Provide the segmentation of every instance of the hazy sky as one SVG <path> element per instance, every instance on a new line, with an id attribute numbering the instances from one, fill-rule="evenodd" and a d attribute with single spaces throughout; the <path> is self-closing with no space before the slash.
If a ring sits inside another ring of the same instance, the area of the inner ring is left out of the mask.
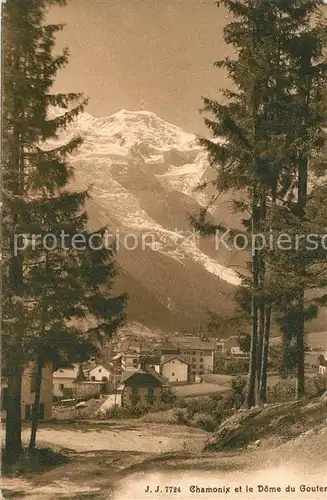
<path id="1" fill-rule="evenodd" d="M 222 38 L 222 29 L 227 19 L 225 10 L 216 6 L 214 0 L 68 0 L 68 6 L 55 9 L 51 15 L 51 21 L 67 23 L 64 32 L 58 36 L 58 46 L 67 46 L 70 51 L 70 62 L 68 67 L 59 73 L 55 90 L 64 91 L 83 91 L 91 100 L 87 111 L 96 116 L 104 116 L 115 112 L 122 108 L 135 110 L 142 109 L 153 111 L 163 118 L 196 133 L 203 133 L 205 129 L 199 111 L 201 107 L 201 96 L 219 97 L 219 89 L 227 83 L 221 71 L 213 67 L 213 63 L 229 51 Z"/>

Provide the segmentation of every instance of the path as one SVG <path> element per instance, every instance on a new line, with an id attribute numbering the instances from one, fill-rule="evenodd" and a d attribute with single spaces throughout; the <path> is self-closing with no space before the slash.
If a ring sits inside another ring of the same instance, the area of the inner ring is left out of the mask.
<path id="1" fill-rule="evenodd" d="M 33 475 L 26 480 L 20 479 L 6 479 L 4 495 L 6 499 L 19 497 L 28 500 L 82 499 L 109 500 L 143 500 L 148 497 L 144 494 L 148 484 L 152 489 L 151 500 L 163 499 L 196 500 L 219 498 L 247 500 L 285 500 L 285 486 L 291 485 L 297 488 L 296 492 L 287 494 L 288 500 L 317 500 L 326 498 L 326 492 L 298 493 L 300 483 L 312 487 L 318 485 L 327 487 L 327 449 L 326 444 L 327 428 L 321 430 L 320 434 L 308 433 L 275 448 L 273 443 L 269 443 L 269 448 L 229 453 L 200 453 L 207 434 L 181 426 L 170 426 L 130 422 L 111 423 L 109 429 L 97 424 L 83 424 L 80 428 L 52 429 L 40 429 L 43 437 L 55 439 L 55 444 L 64 442 L 72 446 L 70 463 L 47 472 L 39 476 Z M 222 495 L 209 493 L 200 495 L 189 490 L 191 486 L 221 488 L 225 486 L 233 489 L 246 484 L 254 488 L 254 493 L 236 496 L 227 492 Z M 275 492 L 270 495 L 256 492 L 258 485 L 276 486 L 282 489 L 281 493 Z M 164 491 L 165 487 L 175 485 L 181 488 L 181 492 L 170 495 Z M 159 495 L 155 495 L 154 490 L 158 484 L 162 491 Z M 93 451 L 85 451 L 92 441 Z M 189 448 L 186 452 L 184 442 L 188 443 Z M 115 432 L 118 439 L 112 439 Z"/>

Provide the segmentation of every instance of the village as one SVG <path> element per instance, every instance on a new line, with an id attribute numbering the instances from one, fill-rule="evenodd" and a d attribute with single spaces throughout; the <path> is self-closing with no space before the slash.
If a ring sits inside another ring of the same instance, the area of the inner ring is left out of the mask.
<path id="1" fill-rule="evenodd" d="M 50 361 L 43 367 L 39 415 L 39 421 L 62 420 L 70 420 L 77 417 L 94 418 L 104 415 L 110 408 L 121 407 L 153 407 L 182 398 L 195 398 L 199 396 L 222 393 L 229 389 L 232 378 L 239 375 L 246 376 L 250 354 L 241 350 L 237 335 L 219 339 L 184 334 L 180 335 L 166 336 L 161 340 L 151 338 L 141 339 L 134 336 L 124 335 L 117 341 L 106 341 L 98 358 L 93 357 L 82 363 L 65 363 L 55 368 Z M 32 410 L 35 399 L 35 364 L 30 362 L 25 365 L 22 381 L 21 412 L 22 420 L 29 422 L 32 417 Z M 314 348 L 306 352 L 306 367 L 311 374 L 327 375 L 327 353 L 321 348 Z M 6 379 L 2 379 L 1 390 L 1 418 L 5 421 L 7 389 Z"/>

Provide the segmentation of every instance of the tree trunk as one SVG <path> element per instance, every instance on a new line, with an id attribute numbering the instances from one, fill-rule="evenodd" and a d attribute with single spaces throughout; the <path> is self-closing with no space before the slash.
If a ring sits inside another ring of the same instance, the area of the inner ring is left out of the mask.
<path id="1" fill-rule="evenodd" d="M 304 313 L 305 283 L 303 283 L 299 295 L 299 312 L 298 310 L 299 317 L 296 334 L 297 350 L 297 381 L 296 398 L 299 399 L 305 394 L 305 365 L 304 328 L 305 324 L 304 317 Z M 305 220 L 308 194 L 308 180 L 310 156 L 309 143 L 306 133 L 302 140 L 305 147 L 300 155 L 298 169 L 298 206 L 299 216 L 301 220 Z M 310 102 L 312 86 L 312 68 L 311 57 L 314 55 L 309 51 L 302 59 L 302 65 L 301 70 L 303 78 L 303 85 L 300 89 L 300 94 L 302 98 L 303 112 L 303 129 L 309 129 L 310 113 Z M 301 277 L 305 270 L 305 263 L 303 263 L 304 269 L 300 269 Z"/>
<path id="2" fill-rule="evenodd" d="M 263 341 L 262 358 L 261 364 L 260 385 L 260 399 L 261 403 L 266 403 L 267 399 L 267 382 L 268 366 L 269 344 L 270 333 L 271 323 L 271 317 L 272 309 L 270 304 L 266 309 L 265 316 L 264 337 Z"/>
<path id="3" fill-rule="evenodd" d="M 265 301 L 263 297 L 260 300 L 260 304 L 258 310 L 259 314 L 258 325 L 258 334 L 257 357 L 257 375 L 256 373 L 257 379 L 256 400 L 256 404 L 259 404 L 261 400 L 260 396 L 261 386 L 261 372 L 263 356 L 263 349 L 265 333 L 265 316 L 266 312 Z"/>
<path id="4" fill-rule="evenodd" d="M 299 293 L 298 305 L 299 305 L 297 326 L 296 333 L 297 355 L 297 380 L 296 399 L 301 398 L 305 393 L 305 356 L 304 337 L 305 333 L 304 308 L 305 285 L 301 283 L 301 289 Z M 299 183 L 298 192 L 299 215 L 302 220 L 305 218 L 308 186 L 308 170 L 309 158 L 306 157 L 300 162 L 298 179 Z M 305 270 L 305 265 L 304 263 L 303 275 Z M 299 270 L 302 274 L 302 269 Z"/>
<path id="5" fill-rule="evenodd" d="M 29 451 L 34 452 L 36 445 L 36 438 L 37 430 L 39 419 L 39 413 L 41 392 L 42 376 L 42 371 L 44 363 L 42 358 L 38 355 L 36 363 L 36 373 L 35 400 L 33 405 L 32 416 L 31 433 L 29 447 Z"/>
<path id="6" fill-rule="evenodd" d="M 252 298 L 252 328 L 251 343 L 250 358 L 248 380 L 248 385 L 246 398 L 245 403 L 246 408 L 250 408 L 255 405 L 256 378 L 257 346 L 258 324 L 258 314 L 257 301 L 255 295 Z"/>
<path id="7" fill-rule="evenodd" d="M 298 320 L 297 337 L 296 339 L 297 343 L 297 374 L 296 395 L 296 399 L 299 399 L 305 395 L 305 354 L 304 331 L 304 291 L 300 300 L 299 322 Z"/>
<path id="8" fill-rule="evenodd" d="M 255 405 L 256 399 L 256 380 L 257 366 L 258 332 L 258 300 L 257 296 L 259 277 L 258 249 L 253 249 L 252 254 L 252 329 L 251 340 L 250 357 L 248 378 L 247 391 L 245 402 L 245 407 L 250 408 Z M 256 194 L 254 189 L 253 199 L 252 220 L 252 234 L 256 233 L 258 225 L 257 226 L 258 211 Z"/>
<path id="9" fill-rule="evenodd" d="M 11 366 L 8 375 L 7 407 L 6 424 L 5 449 L 5 455 L 10 459 L 14 460 L 22 453 L 21 430 L 21 388 L 22 382 L 23 366 L 18 363 L 17 365 Z"/>

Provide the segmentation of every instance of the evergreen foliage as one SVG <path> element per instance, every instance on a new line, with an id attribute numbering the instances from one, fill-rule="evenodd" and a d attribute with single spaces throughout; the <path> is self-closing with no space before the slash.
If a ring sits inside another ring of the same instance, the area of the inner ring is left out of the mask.
<path id="1" fill-rule="evenodd" d="M 204 98 L 205 123 L 216 140 L 202 138 L 201 143 L 207 149 L 211 165 L 217 169 L 217 190 L 243 193 L 243 202 L 234 202 L 234 208 L 250 215 L 242 223 L 251 238 L 262 233 L 268 242 L 271 234 L 276 237 L 282 233 L 291 234 L 293 243 L 299 233 L 306 235 L 316 232 L 322 236 L 324 230 L 321 215 L 324 205 L 320 196 L 325 190 L 326 163 L 323 156 L 326 146 L 326 94 L 325 90 L 326 64 L 322 54 L 326 45 L 327 27 L 320 10 L 323 4 L 322 0 L 283 0 L 276 2 L 257 0 L 222 0 L 216 4 L 226 6 L 234 18 L 224 29 L 224 41 L 234 47 L 236 55 L 233 59 L 228 57 L 214 64 L 225 69 L 233 84 L 232 90 L 223 90 L 224 102 Z M 297 398 L 304 394 L 304 322 L 312 317 L 324 300 L 326 285 L 322 245 L 314 252 L 302 243 L 288 251 L 268 247 L 258 248 L 253 244 L 249 266 L 250 273 L 243 276 L 245 290 L 240 302 L 245 313 L 251 308 L 251 354 L 246 405 L 250 407 L 257 402 L 266 400 L 267 371 L 269 340 L 273 314 L 278 315 L 285 342 L 296 339 L 297 371 Z M 309 181 L 315 182 L 319 176 L 318 186 L 309 190 Z M 199 224 L 204 224 L 207 233 L 205 218 L 201 212 Z M 315 296 L 306 292 L 319 289 Z"/>
<path id="2" fill-rule="evenodd" d="M 8 380 L 8 405 L 6 427 L 6 451 L 14 457 L 21 452 L 21 379 L 25 362 L 34 359 L 37 365 L 37 380 L 30 448 L 35 447 L 42 368 L 47 361 L 84 359 L 97 350 L 104 339 L 109 338 L 123 320 L 125 296 L 112 296 L 111 289 L 115 275 L 114 248 L 104 248 L 104 227 L 95 234 L 90 233 L 87 227 L 88 218 L 84 206 L 89 191 L 77 192 L 70 187 L 73 172 L 69 164 L 69 157 L 81 143 L 81 137 L 75 137 L 62 144 L 58 142 L 58 134 L 68 126 L 85 107 L 87 100 L 80 94 L 54 94 L 52 88 L 57 72 L 67 64 L 68 50 L 57 56 L 53 54 L 56 33 L 64 26 L 46 24 L 47 10 L 53 5 L 65 5 L 65 0 L 12 0 L 3 6 L 3 62 L 5 69 L 3 83 L 3 253 L 3 347 L 4 367 Z"/>

